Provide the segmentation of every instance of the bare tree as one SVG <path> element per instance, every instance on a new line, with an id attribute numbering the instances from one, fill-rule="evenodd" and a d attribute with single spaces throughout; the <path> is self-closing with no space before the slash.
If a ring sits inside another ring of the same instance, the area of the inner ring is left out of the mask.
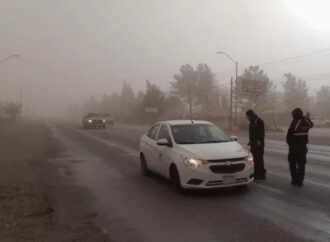
<path id="1" fill-rule="evenodd" d="M 172 94 L 178 97 L 184 101 L 189 105 L 189 111 L 192 118 L 192 112 L 193 104 L 196 100 L 197 95 L 198 91 L 198 79 L 195 71 L 193 67 L 189 64 L 181 66 L 179 73 L 174 75 L 175 82 L 170 82 Z"/>
<path id="2" fill-rule="evenodd" d="M 297 79 L 295 75 L 291 73 L 284 74 L 286 80 L 283 85 L 284 90 L 283 97 L 283 103 L 286 108 L 287 111 L 289 112 L 295 108 L 300 107 L 304 109 L 309 109 L 309 97 L 306 82 L 301 79 Z"/>

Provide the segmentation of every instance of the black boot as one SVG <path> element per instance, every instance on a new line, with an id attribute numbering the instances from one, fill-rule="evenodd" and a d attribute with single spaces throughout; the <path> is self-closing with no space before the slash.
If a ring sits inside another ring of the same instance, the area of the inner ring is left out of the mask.
<path id="1" fill-rule="evenodd" d="M 295 186 L 299 184 L 298 183 L 296 180 L 292 180 L 291 183 L 291 184 Z"/>
<path id="2" fill-rule="evenodd" d="M 298 182 L 297 185 L 300 189 L 301 188 L 303 187 L 303 182 Z"/>

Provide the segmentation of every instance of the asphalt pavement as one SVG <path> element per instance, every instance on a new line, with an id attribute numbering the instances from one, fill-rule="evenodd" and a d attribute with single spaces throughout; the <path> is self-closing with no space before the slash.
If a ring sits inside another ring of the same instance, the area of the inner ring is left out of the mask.
<path id="1" fill-rule="evenodd" d="M 305 186 L 301 189 L 291 186 L 287 161 L 287 147 L 283 141 L 267 140 L 266 145 L 265 164 L 268 171 L 267 180 L 255 182 L 246 189 L 231 188 L 206 191 L 193 191 L 182 194 L 175 193 L 166 180 L 158 176 L 144 177 L 140 174 L 138 153 L 138 144 L 140 136 L 144 133 L 144 128 L 116 125 L 105 130 L 83 130 L 79 124 L 55 123 L 50 126 L 54 137 L 58 140 L 65 150 L 61 155 L 51 161 L 58 164 L 69 163 L 72 170 L 69 175 L 63 173 L 63 182 L 73 183 L 88 190 L 92 196 L 87 203 L 97 212 L 94 221 L 108 236 L 111 241 L 160 241 L 182 242 L 241 241 L 330 241 L 330 146 L 313 145 L 309 147 L 310 152 L 308 158 Z M 239 137 L 239 142 L 245 145 L 247 141 L 245 137 Z"/>

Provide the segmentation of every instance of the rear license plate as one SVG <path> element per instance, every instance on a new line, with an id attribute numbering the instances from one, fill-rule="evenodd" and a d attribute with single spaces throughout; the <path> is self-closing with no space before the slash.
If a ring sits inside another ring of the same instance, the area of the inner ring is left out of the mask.
<path id="1" fill-rule="evenodd" d="M 223 183 L 226 184 L 231 184 L 236 182 L 236 180 L 234 176 L 224 176 L 223 179 Z"/>

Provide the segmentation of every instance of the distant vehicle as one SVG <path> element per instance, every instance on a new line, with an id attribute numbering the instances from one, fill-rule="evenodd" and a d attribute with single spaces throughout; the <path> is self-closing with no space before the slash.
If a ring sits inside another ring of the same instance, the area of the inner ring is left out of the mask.
<path id="1" fill-rule="evenodd" d="M 326 127 L 329 128 L 330 128 L 330 120 L 327 120 L 326 123 Z"/>
<path id="2" fill-rule="evenodd" d="M 330 120 L 327 120 L 319 116 L 316 116 L 312 118 L 312 121 L 315 127 L 327 127 L 330 122 Z"/>
<path id="3" fill-rule="evenodd" d="M 95 113 L 87 113 L 83 118 L 82 122 L 85 129 L 92 128 L 101 128 L 105 129 L 106 127 L 106 121 L 102 115 Z"/>
<path id="4" fill-rule="evenodd" d="M 103 114 L 103 118 L 106 120 L 106 124 L 109 125 L 114 125 L 114 119 L 110 114 L 106 113 L 107 114 Z"/>
<path id="5" fill-rule="evenodd" d="M 238 186 L 246 186 L 254 180 L 254 166 L 253 157 L 241 145 L 236 142 L 236 138 L 227 136 L 222 130 L 210 122 L 204 121 L 178 120 L 155 123 L 140 139 L 140 159 L 141 171 L 143 175 L 149 175 L 152 171 L 170 180 L 175 190 L 180 191 L 184 189 L 205 189 Z"/>

